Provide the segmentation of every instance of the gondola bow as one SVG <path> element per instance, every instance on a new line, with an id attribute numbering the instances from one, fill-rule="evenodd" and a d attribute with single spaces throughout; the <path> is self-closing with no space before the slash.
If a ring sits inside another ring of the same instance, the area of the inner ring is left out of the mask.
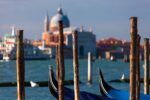
<path id="1" fill-rule="evenodd" d="M 100 91 L 103 97 L 104 96 L 112 99 L 121 100 L 129 100 L 129 92 L 127 91 L 119 90 L 112 87 L 105 81 L 102 73 L 101 70 L 99 70 L 100 84 L 99 83 Z M 140 93 L 140 100 L 150 100 L 150 95 L 145 95 L 142 93 Z"/>
<path id="2" fill-rule="evenodd" d="M 49 89 L 52 95 L 57 99 L 58 99 L 58 87 L 57 82 L 54 76 L 54 73 L 51 67 L 49 70 L 49 82 L 48 83 Z M 80 91 L 80 100 L 113 100 L 108 98 L 107 97 L 103 97 L 95 94 L 83 91 Z M 64 96 L 64 100 L 74 100 L 74 90 L 70 89 L 66 87 L 64 87 L 64 93 L 65 91 Z"/>

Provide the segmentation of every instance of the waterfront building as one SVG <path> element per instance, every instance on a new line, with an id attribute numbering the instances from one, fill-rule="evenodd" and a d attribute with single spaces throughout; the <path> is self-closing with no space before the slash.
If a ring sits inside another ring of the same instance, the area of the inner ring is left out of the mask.
<path id="1" fill-rule="evenodd" d="M 0 45 L 0 52 L 5 53 L 9 53 L 12 49 L 13 48 L 14 48 L 16 44 L 16 40 L 15 29 L 16 28 L 12 27 L 12 32 L 10 33 L 4 34 L 4 37 L 1 38 Z"/>
<path id="2" fill-rule="evenodd" d="M 114 38 L 110 37 L 112 38 L 109 38 L 98 40 L 96 44 L 97 48 L 97 54 L 99 57 L 100 58 L 104 58 L 108 59 L 112 56 L 113 56 L 117 59 L 128 59 L 129 61 L 130 49 L 130 42 L 126 41 L 127 40 L 122 40 Z M 142 44 L 140 46 L 140 59 L 143 60 L 144 58 L 144 48 Z"/>
<path id="3" fill-rule="evenodd" d="M 1 39 L 0 42 L 0 59 L 3 58 L 3 60 L 15 60 L 16 58 L 16 44 L 17 40 L 15 32 L 15 28 L 13 26 L 12 28 L 12 32 L 10 33 L 5 34 Z M 44 53 L 38 48 L 32 45 L 31 41 L 27 39 L 25 39 L 23 40 L 24 46 L 24 59 L 27 60 L 34 60 L 45 59 L 49 59 L 50 57 L 50 55 Z M 2 53 L 2 57 L 1 55 Z"/>
<path id="4" fill-rule="evenodd" d="M 33 44 L 37 46 L 43 47 L 42 44 L 43 46 L 42 42 L 44 42 L 45 47 L 56 47 L 57 43 L 58 45 L 59 25 L 59 21 L 62 20 L 63 24 L 64 43 L 65 47 L 64 50 L 67 51 L 69 52 L 65 53 L 66 56 L 67 54 L 70 58 L 72 55 L 72 34 L 76 29 L 78 32 L 78 51 L 79 57 L 87 57 L 89 51 L 90 52 L 95 56 L 96 52 L 96 37 L 94 33 L 93 35 L 92 29 L 86 30 L 84 30 L 82 26 L 81 28 L 70 26 L 70 21 L 67 15 L 63 13 L 63 12 L 62 8 L 58 8 L 56 15 L 54 15 L 49 21 L 49 17 L 47 14 L 44 20 L 44 32 L 42 33 L 42 37 L 41 41 L 33 41 Z M 55 52 L 51 52 L 54 53 L 51 55 L 55 55 Z"/>
<path id="5" fill-rule="evenodd" d="M 108 59 L 112 56 L 113 56 L 118 59 L 123 59 L 125 55 L 126 56 L 129 57 L 130 49 L 130 42 L 124 41 L 126 40 L 121 40 L 114 38 L 108 38 L 106 39 L 102 39 L 98 41 L 97 42 L 97 52 L 99 53 L 97 53 L 101 58 L 105 58 Z"/>

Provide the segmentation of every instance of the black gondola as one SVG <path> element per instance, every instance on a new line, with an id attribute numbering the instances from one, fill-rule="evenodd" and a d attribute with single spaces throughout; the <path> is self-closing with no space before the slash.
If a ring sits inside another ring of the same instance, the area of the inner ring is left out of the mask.
<path id="1" fill-rule="evenodd" d="M 127 91 L 119 90 L 114 88 L 107 84 L 107 82 L 105 81 L 102 73 L 100 69 L 99 71 L 100 81 L 99 88 L 100 86 L 100 91 L 103 97 L 104 96 L 112 99 L 121 100 L 129 100 L 129 92 Z M 140 93 L 140 100 L 150 100 L 150 95 L 146 95 L 142 93 Z"/>
<path id="2" fill-rule="evenodd" d="M 57 99 L 58 99 L 58 87 L 57 82 L 54 76 L 54 73 L 52 68 L 50 68 L 49 71 L 49 82 L 48 83 L 49 89 L 52 95 Z M 111 99 L 110 99 L 106 97 L 104 97 L 94 94 L 88 92 L 80 91 L 80 100 L 113 100 Z M 64 93 L 65 91 L 64 96 L 64 100 L 74 100 L 74 90 L 70 89 L 66 87 L 64 87 Z"/>

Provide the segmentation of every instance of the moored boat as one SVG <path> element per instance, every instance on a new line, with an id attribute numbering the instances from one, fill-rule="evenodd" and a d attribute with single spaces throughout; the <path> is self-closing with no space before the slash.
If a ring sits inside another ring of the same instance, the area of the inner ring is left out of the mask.
<path id="1" fill-rule="evenodd" d="M 54 76 L 54 73 L 52 68 L 50 68 L 49 71 L 49 79 L 48 83 L 49 89 L 52 95 L 57 99 L 58 99 L 58 85 L 56 84 L 58 84 Z M 113 100 L 115 99 L 106 98 L 108 97 L 103 97 L 98 95 L 83 91 L 80 91 L 80 100 Z M 74 100 L 74 90 L 70 89 L 66 87 L 64 87 L 64 100 Z"/>
<path id="2" fill-rule="evenodd" d="M 10 59 L 9 54 L 5 53 L 4 52 L 2 60 L 5 61 L 10 61 Z"/>
<path id="3" fill-rule="evenodd" d="M 116 89 L 112 87 L 105 81 L 102 73 L 100 69 L 99 73 L 100 75 L 100 84 L 99 85 L 101 94 L 106 97 L 117 100 L 129 100 L 129 91 L 125 91 Z M 146 95 L 142 93 L 140 93 L 140 100 L 150 100 L 150 95 Z"/>

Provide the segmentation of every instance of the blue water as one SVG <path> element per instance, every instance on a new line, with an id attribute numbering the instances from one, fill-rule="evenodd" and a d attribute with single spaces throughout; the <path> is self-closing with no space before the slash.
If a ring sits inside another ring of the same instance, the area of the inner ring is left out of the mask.
<path id="1" fill-rule="evenodd" d="M 87 60 L 85 59 L 81 59 L 83 60 L 79 60 L 79 67 L 80 79 L 82 82 L 82 84 L 80 84 L 80 90 L 85 91 L 86 91 L 100 95 L 98 82 L 99 84 L 98 75 L 98 68 L 102 68 L 101 69 L 104 75 L 106 81 L 109 81 L 113 79 L 120 79 L 120 78 L 124 72 L 125 75 L 125 78 L 129 78 L 129 63 L 124 63 L 123 61 L 119 60 L 118 60 L 115 62 L 113 62 L 105 60 L 95 60 L 95 63 L 94 61 L 92 70 L 93 76 L 93 83 L 92 85 L 88 85 L 87 82 Z M 41 61 L 26 61 L 25 64 L 25 80 L 28 81 L 47 81 L 48 79 L 48 68 L 50 64 L 54 66 L 54 70 L 55 68 L 55 60 L 53 59 L 49 60 Z M 26 87 L 25 90 L 25 99 L 28 100 L 55 100 L 55 99 L 50 93 L 48 89 L 48 87 L 35 87 L 37 88 Z M 16 63 L 15 61 L 11 61 L 9 62 L 0 62 L 0 82 L 5 82 L 12 81 L 12 82 L 16 81 Z M 0 87 L 0 100 L 16 100 L 17 98 L 17 91 L 16 87 Z M 72 60 L 65 60 L 66 79 L 73 79 L 73 69 Z M 118 89 L 127 90 L 129 90 L 129 84 L 127 83 L 109 83 L 109 84 Z M 141 78 L 143 75 L 143 71 L 142 64 L 144 63 L 141 63 Z M 141 91 L 143 91 L 142 88 L 143 90 L 142 83 L 141 87 Z M 72 86 L 68 86 L 66 87 L 73 88 L 73 86 Z"/>

